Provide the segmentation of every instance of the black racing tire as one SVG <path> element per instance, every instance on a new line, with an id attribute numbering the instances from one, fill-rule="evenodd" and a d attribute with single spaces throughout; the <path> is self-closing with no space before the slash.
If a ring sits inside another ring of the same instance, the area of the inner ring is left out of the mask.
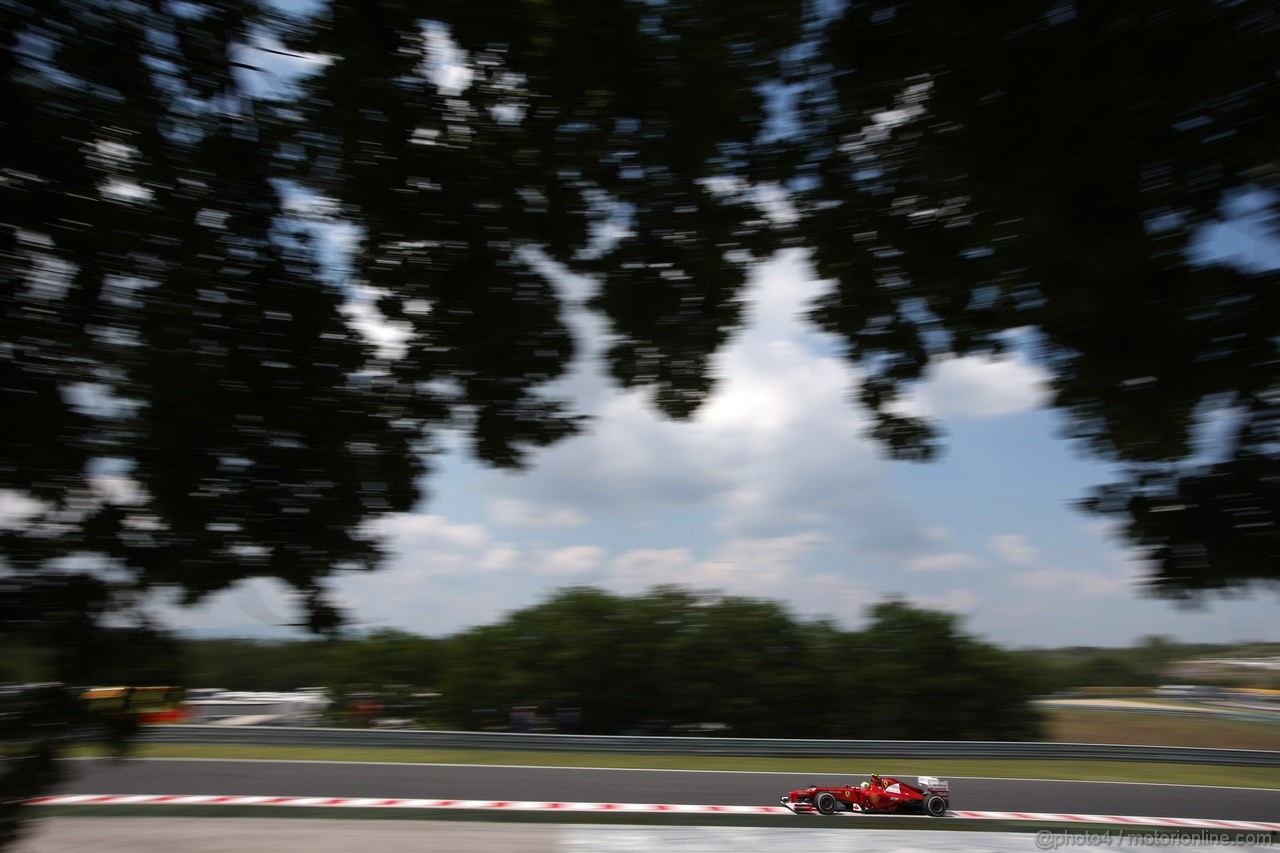
<path id="1" fill-rule="evenodd" d="M 838 806 L 836 798 L 829 792 L 822 792 L 817 795 L 814 800 L 815 807 L 821 814 L 832 814 L 837 810 Z"/>
<path id="2" fill-rule="evenodd" d="M 947 808 L 946 800 L 942 796 L 935 794 L 930 794 L 925 797 L 923 805 L 926 814 L 933 817 L 940 817 L 946 814 Z"/>

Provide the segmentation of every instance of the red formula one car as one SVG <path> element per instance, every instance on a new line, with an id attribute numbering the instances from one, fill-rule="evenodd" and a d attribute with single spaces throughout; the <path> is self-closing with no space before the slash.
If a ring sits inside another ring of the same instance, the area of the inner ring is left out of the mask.
<path id="1" fill-rule="evenodd" d="M 920 776 L 914 785 L 895 778 L 872 775 L 869 782 L 853 783 L 839 787 L 812 787 L 791 791 L 780 799 L 781 804 L 795 813 L 814 813 L 831 814 L 839 812 L 907 814 L 922 814 L 936 817 L 943 816 L 950 807 L 949 783 L 936 777 Z"/>

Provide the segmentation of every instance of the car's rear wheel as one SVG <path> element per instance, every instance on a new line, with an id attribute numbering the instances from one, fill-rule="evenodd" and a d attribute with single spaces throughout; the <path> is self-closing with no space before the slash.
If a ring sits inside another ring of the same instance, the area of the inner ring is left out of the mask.
<path id="1" fill-rule="evenodd" d="M 942 796 L 935 794 L 931 794 L 925 797 L 924 805 L 924 809 L 927 814 L 934 817 L 939 817 L 944 815 L 947 810 L 947 804 L 945 800 Z"/>
<path id="2" fill-rule="evenodd" d="M 837 802 L 834 796 L 828 792 L 822 792 L 815 799 L 815 806 L 818 811 L 824 814 L 831 814 L 835 812 L 837 807 Z"/>

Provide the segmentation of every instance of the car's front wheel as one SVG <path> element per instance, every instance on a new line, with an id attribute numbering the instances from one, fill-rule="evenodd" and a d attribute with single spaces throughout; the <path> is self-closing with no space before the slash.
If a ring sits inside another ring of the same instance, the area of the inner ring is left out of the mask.
<path id="1" fill-rule="evenodd" d="M 837 808 L 837 802 L 834 796 L 828 792 L 822 792 L 815 799 L 815 806 L 820 813 L 825 814 L 831 814 L 835 812 Z"/>
<path id="2" fill-rule="evenodd" d="M 935 794 L 929 794 L 924 801 L 924 810 L 929 816 L 938 817 L 943 816 L 947 810 L 947 804 L 945 800 L 942 796 Z"/>

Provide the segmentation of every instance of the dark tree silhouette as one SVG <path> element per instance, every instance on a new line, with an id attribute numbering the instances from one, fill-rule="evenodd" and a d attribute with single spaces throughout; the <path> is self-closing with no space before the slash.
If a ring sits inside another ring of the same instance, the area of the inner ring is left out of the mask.
<path id="1" fill-rule="evenodd" d="M 337 631 L 343 618 L 325 598 L 324 580 L 339 571 L 373 568 L 381 555 L 369 522 L 414 505 L 437 430 L 447 425 L 470 436 L 476 457 L 506 467 L 578 428 L 579 419 L 539 389 L 562 373 L 573 351 L 557 293 L 538 266 L 543 258 L 592 266 L 608 282 L 599 299 L 621 329 L 617 373 L 624 382 L 657 384 L 662 409 L 685 415 L 707 391 L 706 362 L 733 324 L 749 258 L 724 256 L 768 248 L 768 226 L 754 205 L 721 194 L 705 182 L 738 173 L 765 118 L 760 85 L 776 75 L 776 52 L 799 32 L 800 3 L 441 3 L 427 15 L 401 2 L 332 3 L 313 22 L 285 19 L 249 0 L 100 2 L 4 0 L 0 7 L 0 377 L 6 415 L 0 422 L 0 494 L 21 522 L 0 526 L 4 565 L 0 635 L 64 644 L 51 675 L 69 683 L 98 679 L 83 652 L 115 622 L 146 624 L 136 596 L 154 588 L 175 589 L 187 603 L 250 577 L 277 577 L 297 589 L 304 622 L 319 633 Z M 381 354 L 354 332 L 343 314 L 354 282 L 373 293 L 382 316 L 408 330 L 403 354 Z M 0 792 L 10 804 L 50 779 L 58 738 L 15 751 Z M 350 278 L 335 282 L 312 238 L 324 209 L 358 230 Z M 276 39 L 326 53 L 329 63 L 300 90 L 264 63 Z M 431 79 L 432 34 L 446 31 L 468 51 L 472 83 L 454 92 Z M 45 714 L 51 733 L 68 727 L 74 709 L 48 692 L 17 695 L 24 719 Z M 632 230 L 606 257 L 588 252 L 602 208 L 625 211 Z M 74 623 L 76 641 L 47 629 Z"/>
<path id="2" fill-rule="evenodd" d="M 1177 596 L 1280 579 L 1276 343 L 1280 315 L 1275 272 L 1196 264 L 1188 248 L 1233 194 L 1252 193 L 1275 214 L 1279 200 L 1275 154 L 1280 128 L 1276 57 L 1280 42 L 1280 9 L 1263 2 L 1088 2 L 996 3 L 851 2 L 825 26 L 814 60 L 808 59 L 800 240 L 812 248 L 818 273 L 836 283 L 812 314 L 817 323 L 845 339 L 849 357 L 870 374 L 857 393 L 877 415 L 874 434 L 900 457 L 927 458 L 936 450 L 934 426 L 896 412 L 894 401 L 939 355 L 1001 352 L 1016 329 L 1052 376 L 1053 405 L 1065 415 L 1067 433 L 1092 453 L 1130 468 L 1128 480 L 1104 488 L 1084 505 L 1126 518 L 1128 538 L 1150 557 L 1154 590 Z M 1225 420 L 1228 440 L 1197 447 L 1196 426 Z"/>

